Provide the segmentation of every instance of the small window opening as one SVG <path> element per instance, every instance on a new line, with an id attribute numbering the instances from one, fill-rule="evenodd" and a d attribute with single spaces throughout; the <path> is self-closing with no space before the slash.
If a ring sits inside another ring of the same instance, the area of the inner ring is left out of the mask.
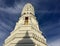
<path id="1" fill-rule="evenodd" d="M 26 14 L 25 12 L 24 15 Z"/>
<path id="2" fill-rule="evenodd" d="M 31 12 L 29 13 L 32 15 L 33 15 Z"/>
<path id="3" fill-rule="evenodd" d="M 28 17 L 25 17 L 25 21 L 24 24 L 27 25 L 28 25 Z"/>

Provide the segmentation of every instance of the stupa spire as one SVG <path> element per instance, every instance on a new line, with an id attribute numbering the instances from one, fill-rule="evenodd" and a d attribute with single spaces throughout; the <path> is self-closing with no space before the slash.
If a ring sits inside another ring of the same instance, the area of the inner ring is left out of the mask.
<path id="1" fill-rule="evenodd" d="M 26 4 L 25 5 L 22 11 L 21 15 L 24 14 L 31 14 L 35 15 L 34 10 L 34 6 L 33 8 L 32 4 L 28 3 Z"/>
<path id="2" fill-rule="evenodd" d="M 27 3 L 23 8 L 21 15 L 21 18 L 20 16 L 18 23 L 17 21 L 16 25 L 14 29 L 10 34 L 8 38 L 7 37 L 3 45 L 4 46 L 47 46 L 45 37 L 42 35 L 42 33 L 39 28 L 38 21 L 37 21 L 35 16 L 33 15 L 35 15 L 34 11 L 34 7 L 29 3 Z"/>

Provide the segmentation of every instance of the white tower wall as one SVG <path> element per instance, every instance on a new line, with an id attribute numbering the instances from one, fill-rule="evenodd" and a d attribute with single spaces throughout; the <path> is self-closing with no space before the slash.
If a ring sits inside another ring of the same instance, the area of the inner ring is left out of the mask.
<path id="1" fill-rule="evenodd" d="M 46 40 L 42 34 L 42 33 L 39 29 L 38 23 L 35 16 L 34 7 L 29 3 L 27 3 L 24 7 L 22 11 L 21 16 L 19 19 L 19 20 L 16 24 L 15 29 L 11 32 L 9 37 L 5 40 L 5 42 L 3 46 L 47 46 L 46 41 Z"/>

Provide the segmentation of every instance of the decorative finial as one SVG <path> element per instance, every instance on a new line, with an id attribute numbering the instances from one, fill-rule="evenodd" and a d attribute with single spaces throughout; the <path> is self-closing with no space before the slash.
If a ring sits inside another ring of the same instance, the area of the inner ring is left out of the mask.
<path id="1" fill-rule="evenodd" d="M 21 15 L 26 14 L 31 14 L 35 15 L 34 11 L 34 7 L 31 5 L 33 4 L 27 3 L 24 7 L 22 11 Z"/>

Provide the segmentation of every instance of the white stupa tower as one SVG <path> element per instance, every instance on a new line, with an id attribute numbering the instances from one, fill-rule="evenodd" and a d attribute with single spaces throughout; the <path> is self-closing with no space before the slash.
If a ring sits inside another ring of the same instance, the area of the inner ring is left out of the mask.
<path id="1" fill-rule="evenodd" d="M 42 34 L 42 33 L 39 28 L 38 23 L 35 16 L 34 7 L 29 3 L 27 3 L 24 7 L 22 11 L 21 16 L 19 19 L 19 20 L 16 24 L 15 28 L 10 34 L 10 35 L 5 41 L 3 45 L 4 46 L 47 46 L 46 41 L 46 40 Z"/>

